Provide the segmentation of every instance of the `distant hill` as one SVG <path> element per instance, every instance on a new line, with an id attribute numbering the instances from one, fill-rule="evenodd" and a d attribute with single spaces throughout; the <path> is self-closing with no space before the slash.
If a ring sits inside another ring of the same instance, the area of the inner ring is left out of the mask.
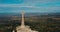
<path id="1" fill-rule="evenodd" d="M 25 13 L 25 17 L 26 17 L 26 19 L 30 18 L 31 19 L 32 18 L 32 19 L 35 19 L 36 21 L 39 19 L 42 19 L 43 20 L 43 19 L 46 19 L 50 17 L 55 17 L 56 18 L 57 17 L 57 18 L 60 18 L 60 13 Z M 12 16 L 13 16 L 13 19 L 14 19 L 14 16 L 21 17 L 21 14 L 18 13 L 16 14 L 16 13 L 0 13 L 0 23 L 7 23 L 8 21 L 11 20 Z M 32 17 L 30 18 L 30 17 Z M 27 17 L 28 17 L 28 18 Z M 36 18 L 36 19 L 35 18 Z M 37 19 L 37 20 L 36 20 Z M 32 20 L 31 21 L 32 21 Z"/>

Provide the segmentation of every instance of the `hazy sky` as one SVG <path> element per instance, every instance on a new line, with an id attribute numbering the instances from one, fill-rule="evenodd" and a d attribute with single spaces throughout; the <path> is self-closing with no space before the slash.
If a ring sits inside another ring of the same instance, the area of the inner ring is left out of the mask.
<path id="1" fill-rule="evenodd" d="M 26 12 L 47 12 L 45 13 L 50 12 L 60 12 L 60 0 L 0 0 L 0 13 L 17 13 L 23 10 Z"/>

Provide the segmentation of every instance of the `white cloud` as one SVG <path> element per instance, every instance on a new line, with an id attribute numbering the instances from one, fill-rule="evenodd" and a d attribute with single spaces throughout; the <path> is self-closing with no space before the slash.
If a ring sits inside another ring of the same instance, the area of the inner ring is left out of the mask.
<path id="1" fill-rule="evenodd" d="M 26 5 L 14 4 L 0 4 L 0 7 L 33 7 L 31 6 Z"/>

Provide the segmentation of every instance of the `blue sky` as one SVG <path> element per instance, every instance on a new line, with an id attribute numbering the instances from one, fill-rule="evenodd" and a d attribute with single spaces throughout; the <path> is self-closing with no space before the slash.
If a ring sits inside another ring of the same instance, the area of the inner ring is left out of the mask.
<path id="1" fill-rule="evenodd" d="M 60 0 L 0 0 L 0 13 L 18 13 L 22 11 L 23 10 L 26 12 L 41 12 L 39 13 L 44 12 L 42 13 L 47 12 L 45 13 L 54 12 L 60 12 Z"/>

